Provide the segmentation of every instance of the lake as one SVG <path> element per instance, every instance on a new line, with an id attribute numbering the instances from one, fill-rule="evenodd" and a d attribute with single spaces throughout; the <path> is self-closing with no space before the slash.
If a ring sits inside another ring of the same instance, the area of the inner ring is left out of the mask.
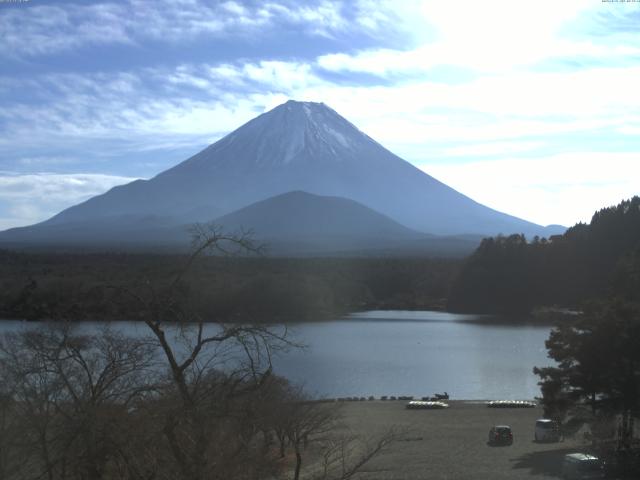
<path id="1" fill-rule="evenodd" d="M 545 366 L 553 363 L 546 355 L 544 343 L 550 331 L 550 327 L 525 325 L 519 326 L 483 322 L 481 316 L 425 311 L 369 311 L 350 315 L 340 320 L 287 325 L 296 340 L 307 345 L 306 349 L 292 351 L 274 360 L 274 371 L 296 382 L 304 384 L 306 390 L 313 395 L 330 397 L 400 395 L 426 396 L 446 391 L 455 399 L 530 399 L 540 395 L 537 378 L 532 372 L 533 366 Z M 146 331 L 144 325 L 126 321 L 112 324 L 131 334 Z M 0 321 L 0 332 L 16 330 L 35 325 L 22 322 Z M 92 329 L 97 324 L 86 323 L 83 328 Z"/>

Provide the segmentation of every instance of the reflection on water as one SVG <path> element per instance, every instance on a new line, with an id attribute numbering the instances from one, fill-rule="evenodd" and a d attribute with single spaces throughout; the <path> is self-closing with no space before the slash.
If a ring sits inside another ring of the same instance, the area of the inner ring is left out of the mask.
<path id="1" fill-rule="evenodd" d="M 295 351 L 276 361 L 276 371 L 294 380 L 305 383 L 309 391 L 326 396 L 410 395 L 421 396 L 447 391 L 455 398 L 476 399 L 530 399 L 539 395 L 536 376 L 532 373 L 533 366 L 550 365 L 544 345 L 550 327 L 530 326 L 517 326 L 472 322 L 478 316 L 450 314 L 443 312 L 372 311 L 355 314 L 338 321 L 296 325 L 293 329 L 297 338 L 309 345 L 308 352 Z"/>
<path id="2" fill-rule="evenodd" d="M 532 373 L 533 366 L 550 365 L 544 346 L 550 327 L 536 326 L 515 326 L 473 322 L 478 316 L 450 314 L 442 312 L 390 311 L 373 311 L 354 314 L 340 320 L 303 324 L 289 325 L 290 331 L 298 341 L 309 346 L 304 350 L 295 350 L 275 359 L 275 372 L 305 385 L 309 393 L 330 397 L 353 396 L 409 395 L 422 396 L 447 391 L 453 398 L 476 399 L 530 399 L 539 395 L 536 376 Z M 111 325 L 131 335 L 145 335 L 147 326 L 133 322 L 118 322 Z M 0 323 L 0 333 L 38 325 L 21 322 L 5 321 Z M 82 324 L 81 329 L 87 331 L 97 330 L 101 324 L 88 322 Z"/>

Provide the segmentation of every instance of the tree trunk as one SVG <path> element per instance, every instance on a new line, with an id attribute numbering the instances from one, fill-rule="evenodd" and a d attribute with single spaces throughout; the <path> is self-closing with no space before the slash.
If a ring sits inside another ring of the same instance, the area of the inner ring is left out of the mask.
<path id="1" fill-rule="evenodd" d="M 262 430 L 263 440 L 263 452 L 267 453 L 273 443 L 272 440 L 272 436 L 270 432 L 266 430 Z"/>
<path id="2" fill-rule="evenodd" d="M 296 464 L 294 476 L 294 480 L 299 480 L 300 470 L 301 470 L 302 458 L 301 454 L 297 445 L 296 446 L 296 453 L 295 451 L 296 457 Z"/>
<path id="3" fill-rule="evenodd" d="M 278 434 L 277 435 L 279 443 L 280 453 L 280 458 L 284 458 L 286 453 L 285 451 L 286 437 L 282 435 Z"/>

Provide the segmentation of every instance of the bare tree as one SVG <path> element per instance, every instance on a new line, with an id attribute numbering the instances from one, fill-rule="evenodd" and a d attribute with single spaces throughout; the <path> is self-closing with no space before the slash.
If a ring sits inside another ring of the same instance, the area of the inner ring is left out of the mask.
<path id="1" fill-rule="evenodd" d="M 381 454 L 393 443 L 407 435 L 407 430 L 399 429 L 393 427 L 374 439 L 364 440 L 362 436 L 351 433 L 336 434 L 323 441 L 320 449 L 321 453 L 320 469 L 312 476 L 313 480 L 346 480 L 350 479 L 360 472 L 373 459 Z"/>
<path id="2" fill-rule="evenodd" d="M 343 420 L 343 405 L 335 402 L 314 400 L 305 395 L 300 387 L 282 381 L 275 384 L 270 396 L 271 402 L 270 413 L 264 416 L 278 440 L 279 457 L 284 458 L 287 450 L 292 449 L 295 459 L 293 466 L 293 480 L 299 480 L 303 475 L 308 478 L 320 480 L 347 480 L 358 473 L 375 457 L 381 454 L 389 445 L 407 434 L 407 430 L 394 427 L 373 438 L 366 439 L 348 429 Z M 311 460 L 304 460 L 307 456 Z"/>
<path id="3" fill-rule="evenodd" d="M 285 328 L 278 330 L 260 325 L 245 325 L 226 323 L 209 323 L 183 298 L 187 290 L 185 280 L 199 257 L 209 253 L 221 255 L 250 254 L 260 253 L 262 249 L 254 244 L 250 233 L 226 234 L 217 225 L 194 225 L 192 252 L 167 287 L 159 291 L 149 283 L 143 292 L 135 292 L 129 289 L 120 291 L 137 302 L 143 315 L 142 319 L 156 339 L 168 367 L 170 381 L 165 394 L 176 399 L 164 409 L 162 433 L 178 469 L 176 474 L 185 479 L 226 478 L 235 458 L 245 455 L 250 441 L 239 441 L 237 435 L 232 442 L 230 431 L 239 429 L 243 415 L 238 412 L 238 405 L 245 405 L 240 399 L 257 391 L 271 375 L 273 352 L 292 346 Z"/>
<path id="4" fill-rule="evenodd" d="M 22 462 L 17 453 L 13 440 L 18 430 L 15 419 L 15 405 L 13 397 L 12 385 L 5 376 L 0 376 L 0 479 L 5 479 L 12 478 L 20 468 Z"/>
<path id="5" fill-rule="evenodd" d="M 325 436 L 334 430 L 337 419 L 336 410 L 328 405 L 308 402 L 298 404 L 294 408 L 293 420 L 288 427 L 288 436 L 294 449 L 296 460 L 294 474 L 294 479 L 299 480 L 302 464 L 302 453 L 308 446 L 311 441 L 326 441 Z"/>
<path id="6" fill-rule="evenodd" d="M 105 328 L 100 335 L 88 336 L 77 334 L 67 323 L 6 335 L 0 343 L 0 370 L 4 384 L 10 385 L 11 415 L 20 421 L 12 436 L 13 455 L 25 460 L 19 477 L 36 478 L 106 478 L 109 463 L 120 454 L 116 447 L 120 442 L 120 437 L 128 435 L 126 417 L 129 409 L 153 388 L 153 372 L 149 370 L 153 347 L 146 342 L 129 338 Z"/>
<path id="7" fill-rule="evenodd" d="M 286 329 L 203 318 L 189 297 L 188 276 L 201 256 L 211 252 L 222 255 L 260 252 L 247 232 L 229 236 L 214 225 L 193 228 L 194 240 L 192 253 L 170 281 L 162 286 L 150 281 L 135 288 L 116 287 L 116 291 L 137 303 L 148 336 L 129 337 L 108 328 L 93 336 L 83 335 L 66 323 L 6 336 L 0 343 L 0 479 L 95 480 L 165 480 L 243 479 L 276 478 L 283 466 L 271 437 L 278 437 L 280 458 L 290 446 L 295 454 L 294 479 L 301 478 L 305 450 L 312 447 L 322 462 L 308 462 L 310 477 L 348 480 L 398 436 L 392 431 L 370 444 L 349 433 L 343 435 L 335 405 L 312 402 L 285 380 L 272 374 L 272 356 L 293 346 Z"/>

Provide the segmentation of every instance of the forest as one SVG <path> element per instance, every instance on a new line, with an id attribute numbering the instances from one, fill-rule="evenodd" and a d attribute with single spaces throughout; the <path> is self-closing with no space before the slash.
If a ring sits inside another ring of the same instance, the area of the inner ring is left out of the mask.
<path id="1" fill-rule="evenodd" d="M 640 197 L 636 196 L 615 206 L 602 209 L 594 214 L 589 224 L 580 223 L 568 229 L 563 235 L 553 236 L 548 239 L 535 237 L 530 242 L 522 235 L 499 236 L 484 239 L 476 251 L 467 259 L 453 283 L 448 298 L 447 308 L 451 311 L 481 313 L 526 313 L 537 307 L 554 306 L 576 309 L 587 300 L 615 295 L 630 301 L 640 301 Z"/>
<path id="2" fill-rule="evenodd" d="M 204 317 L 212 321 L 265 323 L 324 319 L 355 311 L 374 309 L 417 309 L 506 315 L 514 319 L 524 318 L 537 308 L 552 307 L 578 310 L 584 301 L 614 294 L 634 302 L 640 298 L 640 197 L 636 197 L 596 212 L 589 224 L 580 223 L 568 229 L 565 234 L 528 240 L 521 234 L 486 238 L 472 255 L 465 259 L 416 257 L 306 258 L 279 258 L 262 255 L 259 248 L 247 255 L 211 255 L 198 257 L 182 285 L 183 301 L 196 305 Z M 170 254 L 42 252 L 38 253 L 0 250 L 0 319 L 134 320 L 140 316 L 134 305 L 118 294 L 123 288 L 162 291 L 174 274 L 184 266 L 185 255 Z"/>
<path id="3" fill-rule="evenodd" d="M 555 360 L 552 366 L 535 366 L 533 372 L 540 378 L 541 402 L 545 417 L 555 419 L 566 436 L 582 435 L 591 441 L 590 451 L 605 460 L 607 474 L 615 478 L 637 478 L 640 471 L 640 447 L 635 426 L 640 406 L 640 197 L 634 197 L 613 207 L 603 209 L 595 213 L 590 224 L 578 224 L 560 236 L 528 242 L 520 235 L 487 239 L 467 261 L 454 282 L 449 300 L 450 308 L 461 310 L 517 312 L 528 311 L 542 305 L 557 305 L 577 310 L 557 322 L 545 343 L 549 358 Z"/>
<path id="4" fill-rule="evenodd" d="M 245 256 L 202 256 L 197 259 L 184 280 L 181 293 L 184 301 L 197 306 L 204 317 L 213 321 L 262 323 L 267 322 L 316 320 L 365 309 L 443 309 L 448 291 L 460 265 L 460 259 L 400 258 L 275 258 L 257 255 Z M 166 288 L 174 274 L 184 266 L 185 256 L 117 253 L 26 253 L 0 250 L 0 318 L 37 320 L 54 319 L 85 320 L 130 320 L 139 318 L 140 314 L 135 305 L 119 293 L 122 288 L 161 291 Z"/>

